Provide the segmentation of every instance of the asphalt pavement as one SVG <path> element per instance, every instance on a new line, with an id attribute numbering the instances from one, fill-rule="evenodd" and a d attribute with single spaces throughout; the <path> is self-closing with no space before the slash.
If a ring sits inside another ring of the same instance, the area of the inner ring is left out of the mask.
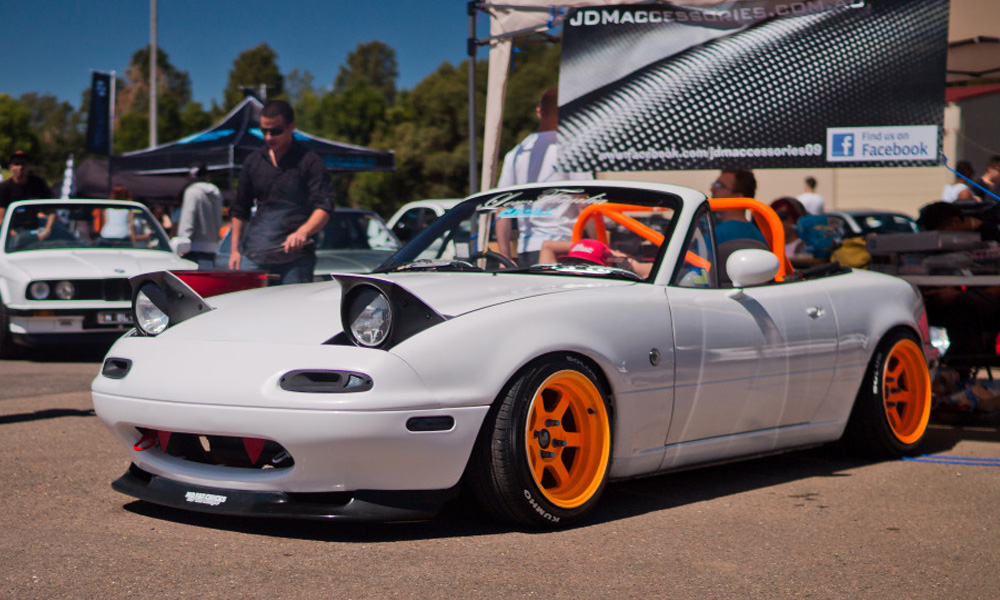
<path id="1" fill-rule="evenodd" d="M 230 518 L 183 512 L 135 501 L 110 489 L 110 482 L 126 470 L 129 458 L 93 414 L 88 385 L 100 368 L 100 354 L 76 353 L 0 362 L 0 599 L 133 598 L 621 598 L 996 598 L 1000 591 L 1000 431 L 991 426 L 935 426 L 930 430 L 927 461 L 857 462 L 822 448 L 610 485 L 592 521 L 568 530 L 544 533 L 515 530 L 490 522 L 464 497 L 449 505 L 435 520 L 420 523 L 372 525 Z"/>

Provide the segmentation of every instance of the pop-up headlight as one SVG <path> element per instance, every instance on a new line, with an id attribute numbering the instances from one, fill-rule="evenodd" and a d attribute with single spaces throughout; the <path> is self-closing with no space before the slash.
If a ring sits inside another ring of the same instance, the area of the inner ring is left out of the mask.
<path id="1" fill-rule="evenodd" d="M 406 290 L 392 282 L 372 277 L 348 275 L 337 275 L 333 277 L 342 285 L 341 315 L 343 330 L 327 343 L 344 344 L 386 350 L 426 329 L 444 321 L 445 317 L 436 312 L 425 303 Z"/>
<path id="2" fill-rule="evenodd" d="M 147 336 L 157 336 L 168 328 L 196 315 L 213 309 L 210 305 L 187 285 L 172 273 L 164 271 L 141 275 L 130 279 L 133 289 L 133 309 L 134 323 L 141 334 Z"/>
<path id="3" fill-rule="evenodd" d="M 367 347 L 378 347 L 383 344 L 389 335 L 392 323 L 392 311 L 386 296 L 375 287 L 367 286 L 359 286 L 350 297 L 347 311 L 351 334 L 358 343 Z"/>
<path id="4" fill-rule="evenodd" d="M 134 305 L 134 321 L 137 327 L 146 335 L 153 336 L 163 332 L 170 323 L 170 318 L 164 311 L 160 309 L 152 298 L 156 298 L 162 306 L 166 304 L 165 295 L 162 289 L 154 283 L 150 282 L 143 285 L 141 289 L 136 293 Z"/>

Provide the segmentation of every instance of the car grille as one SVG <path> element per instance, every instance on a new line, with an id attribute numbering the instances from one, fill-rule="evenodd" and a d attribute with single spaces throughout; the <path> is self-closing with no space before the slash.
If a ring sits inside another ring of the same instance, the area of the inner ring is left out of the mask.
<path id="1" fill-rule="evenodd" d="M 131 286 L 128 279 L 122 278 L 103 280 L 101 287 L 101 296 L 104 300 L 111 301 L 131 300 Z"/>
<path id="2" fill-rule="evenodd" d="M 289 452 L 276 442 L 264 439 L 160 431 L 146 428 L 138 428 L 141 438 L 132 448 L 138 451 L 147 451 L 158 450 L 168 455 L 185 460 L 205 464 L 258 470 L 269 469 L 287 469 L 295 464 Z"/>
<path id="3" fill-rule="evenodd" d="M 131 301 L 131 284 L 127 278 L 110 278 L 106 279 L 61 280 L 55 279 L 46 281 L 53 290 L 60 281 L 71 281 L 75 289 L 72 300 Z M 57 299 L 54 294 L 50 294 L 49 300 Z"/>

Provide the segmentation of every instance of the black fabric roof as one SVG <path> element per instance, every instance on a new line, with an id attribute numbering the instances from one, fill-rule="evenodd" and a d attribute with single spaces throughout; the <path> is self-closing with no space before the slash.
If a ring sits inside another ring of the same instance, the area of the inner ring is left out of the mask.
<path id="1" fill-rule="evenodd" d="M 112 185 L 123 185 L 128 187 L 135 199 L 143 201 L 155 201 L 175 205 L 180 199 L 180 194 L 190 181 L 187 177 L 180 177 L 141 175 L 128 172 L 120 172 L 112 174 Z M 76 189 L 75 198 L 109 198 L 107 161 L 88 158 L 75 167 Z M 53 186 L 54 197 L 59 197 L 62 185 L 61 180 Z"/>
<path id="2" fill-rule="evenodd" d="M 127 171 L 139 174 L 186 174 L 193 164 L 205 163 L 210 170 L 239 169 L 248 155 L 263 146 L 263 137 L 259 129 L 259 116 L 263 106 L 257 98 L 247 97 L 214 127 L 174 142 L 152 148 L 113 156 L 112 167 L 115 172 Z M 391 171 L 395 169 L 395 154 L 390 151 L 379 151 L 323 139 L 296 130 L 295 139 L 320 156 L 329 170 L 342 172 L 363 171 Z"/>

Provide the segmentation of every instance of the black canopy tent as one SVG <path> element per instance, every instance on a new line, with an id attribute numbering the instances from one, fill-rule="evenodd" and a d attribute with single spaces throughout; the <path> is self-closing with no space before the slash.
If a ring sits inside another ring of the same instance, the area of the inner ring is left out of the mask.
<path id="1" fill-rule="evenodd" d="M 186 178 L 135 174 L 130 172 L 120 172 L 112 175 L 112 185 L 125 185 L 135 198 L 147 202 L 159 202 L 167 204 L 175 204 L 179 202 L 181 192 L 190 181 Z M 83 161 L 75 168 L 76 188 L 75 198 L 109 198 L 107 161 L 89 158 Z M 53 197 L 59 197 L 62 185 L 61 181 L 54 185 Z"/>
<path id="2" fill-rule="evenodd" d="M 263 145 L 263 137 L 259 129 L 259 116 L 263 105 L 255 97 L 247 97 L 214 127 L 179 140 L 153 148 L 117 155 L 112 158 L 112 169 L 115 173 L 126 171 L 142 175 L 173 175 L 187 173 L 193 164 L 203 163 L 211 170 L 238 170 L 247 156 Z M 395 157 L 393 151 L 381 151 L 327 140 L 296 130 L 295 139 L 320 156 L 329 170 L 340 172 L 375 171 L 394 171 Z"/>

